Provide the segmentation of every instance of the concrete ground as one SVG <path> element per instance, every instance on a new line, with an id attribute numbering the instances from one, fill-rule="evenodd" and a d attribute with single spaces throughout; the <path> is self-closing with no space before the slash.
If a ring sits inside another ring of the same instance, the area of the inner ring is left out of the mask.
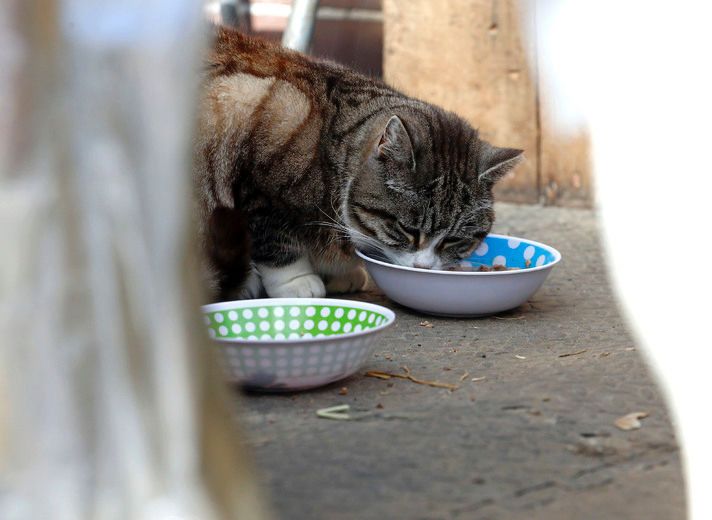
<path id="1" fill-rule="evenodd" d="M 509 313 L 481 319 L 444 319 L 420 315 L 389 301 L 375 289 L 357 297 L 394 308 L 398 318 L 360 374 L 316 391 L 287 395 L 246 395 L 237 401 L 255 461 L 278 518 L 285 520 L 392 519 L 563 519 L 675 520 L 686 517 L 679 453 L 667 413 L 657 390 L 620 316 L 606 274 L 593 211 L 500 204 L 495 231 L 527 237 L 553 245 L 561 251 L 564 259 L 529 303 Z M 454 391 L 423 386 L 404 380 L 383 380 L 362 376 L 368 370 L 399 372 L 404 364 L 418 377 L 461 385 Z M 339 421 L 316 418 L 316 409 L 347 402 L 357 412 L 374 412 L 359 420 Z M 613 424 L 616 418 L 636 410 L 650 413 L 638 430 L 622 431 Z M 432 329 L 419 326 L 425 318 L 433 324 Z"/>

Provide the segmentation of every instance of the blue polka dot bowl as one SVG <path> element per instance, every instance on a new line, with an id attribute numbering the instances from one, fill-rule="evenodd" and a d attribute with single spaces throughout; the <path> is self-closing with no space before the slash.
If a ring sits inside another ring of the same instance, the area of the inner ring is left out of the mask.
<path id="1" fill-rule="evenodd" d="M 356 252 L 365 262 L 366 267 L 373 280 L 389 298 L 396 302 L 421 312 L 436 315 L 456 317 L 468 317 L 485 316 L 515 308 L 527 301 L 542 285 L 554 266 L 561 260 L 561 254 L 555 249 L 547 245 L 521 238 L 494 234 L 489 234 L 471 256 L 462 261 L 463 271 L 443 271 L 401 266 L 370 257 L 360 251 Z M 498 266 L 515 269 L 482 272 L 475 270 L 482 265 L 489 267 Z"/>
<path id="2" fill-rule="evenodd" d="M 229 381 L 239 383 L 250 389 L 265 391 L 292 391 L 318 387 L 347 377 L 355 373 L 369 357 L 381 333 L 395 322 L 395 314 L 389 309 L 369 303 L 335 299 L 315 298 L 277 298 L 224 302 L 207 305 L 202 308 L 208 333 L 219 346 Z"/>

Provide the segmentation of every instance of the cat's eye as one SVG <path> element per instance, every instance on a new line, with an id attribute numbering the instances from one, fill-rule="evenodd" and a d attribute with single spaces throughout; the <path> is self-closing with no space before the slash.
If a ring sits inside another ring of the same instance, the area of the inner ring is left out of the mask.
<path id="1" fill-rule="evenodd" d="M 408 239 L 408 241 L 414 244 L 419 241 L 420 231 L 416 229 L 405 226 L 399 222 L 396 222 L 396 226 L 401 233 Z"/>
<path id="2" fill-rule="evenodd" d="M 458 237 L 446 237 L 441 241 L 440 246 L 445 249 L 461 245 L 464 245 L 465 239 Z"/>

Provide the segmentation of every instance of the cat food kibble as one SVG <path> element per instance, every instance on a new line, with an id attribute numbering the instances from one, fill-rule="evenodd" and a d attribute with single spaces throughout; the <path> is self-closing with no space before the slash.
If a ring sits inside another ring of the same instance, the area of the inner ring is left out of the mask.
<path id="1" fill-rule="evenodd" d="M 454 266 L 447 269 L 448 271 L 467 272 L 482 272 L 503 271 L 520 270 L 520 268 L 512 267 L 506 267 L 502 265 L 486 266 L 488 265 L 470 266 L 466 266 L 461 265 L 457 266 Z"/>

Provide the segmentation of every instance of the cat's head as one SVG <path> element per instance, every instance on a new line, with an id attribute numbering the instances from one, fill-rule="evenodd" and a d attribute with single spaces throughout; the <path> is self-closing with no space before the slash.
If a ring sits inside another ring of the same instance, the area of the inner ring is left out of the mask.
<path id="1" fill-rule="evenodd" d="M 453 265 L 470 255 L 490 231 L 494 220 L 492 189 L 495 183 L 516 165 L 522 157 L 522 150 L 495 147 L 479 138 L 477 132 L 461 119 L 449 113 L 435 111 L 428 114 L 417 112 L 394 115 L 379 124 L 368 139 L 359 174 L 354 176 L 348 187 L 342 210 L 342 216 L 353 241 L 359 249 L 383 257 L 398 265 L 436 269 Z"/>

